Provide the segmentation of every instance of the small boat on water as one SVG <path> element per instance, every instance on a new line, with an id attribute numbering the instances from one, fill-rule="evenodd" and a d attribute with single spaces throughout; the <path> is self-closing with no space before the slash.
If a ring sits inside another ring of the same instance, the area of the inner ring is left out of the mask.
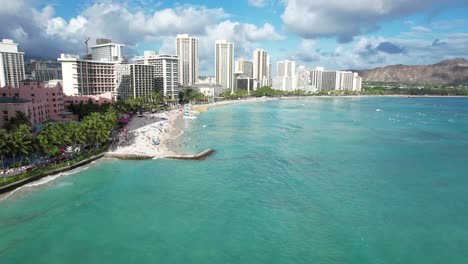
<path id="1" fill-rule="evenodd" d="M 197 119 L 197 117 L 192 115 L 191 116 L 190 109 L 190 103 L 185 109 L 184 115 L 183 118 L 185 119 L 194 120 L 192 119 Z"/>

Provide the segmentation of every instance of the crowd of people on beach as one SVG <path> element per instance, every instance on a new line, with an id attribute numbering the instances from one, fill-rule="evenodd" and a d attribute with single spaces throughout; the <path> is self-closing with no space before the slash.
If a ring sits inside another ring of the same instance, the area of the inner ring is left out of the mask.
<path id="1" fill-rule="evenodd" d="M 133 117 L 130 122 L 122 131 L 118 136 L 116 141 L 111 148 L 112 153 L 120 154 L 118 153 L 126 154 L 137 154 L 155 156 L 163 156 L 165 151 L 164 142 L 167 138 L 170 131 L 173 127 L 168 125 L 174 120 L 171 120 L 176 112 L 180 112 L 180 110 L 174 110 L 170 111 L 166 111 L 161 113 L 146 113 Z"/>

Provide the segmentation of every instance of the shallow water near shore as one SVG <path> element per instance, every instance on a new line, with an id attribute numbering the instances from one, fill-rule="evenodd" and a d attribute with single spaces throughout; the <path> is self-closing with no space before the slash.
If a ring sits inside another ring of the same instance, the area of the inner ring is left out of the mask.
<path id="1" fill-rule="evenodd" d="M 102 160 L 85 170 L 61 177 L 44 185 L 22 190 L 20 195 L 15 194 L 0 202 L 0 263 L 328 263 L 468 263 L 468 176 L 466 163 L 468 155 L 468 98 L 380 98 L 312 98 L 296 100 L 277 100 L 217 107 L 200 114 L 196 120 L 184 121 L 185 133 L 174 142 L 182 152 L 193 153 L 208 148 L 216 149 L 216 154 L 203 161 L 150 160 L 146 161 Z"/>

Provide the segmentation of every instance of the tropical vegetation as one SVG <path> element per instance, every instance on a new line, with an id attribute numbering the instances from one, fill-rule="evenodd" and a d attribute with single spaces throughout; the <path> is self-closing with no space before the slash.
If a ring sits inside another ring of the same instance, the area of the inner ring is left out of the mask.
<path id="1" fill-rule="evenodd" d="M 3 129 L 0 130 L 0 157 L 4 173 L 7 166 L 14 167 L 15 165 L 6 163 L 7 159 L 14 160 L 17 167 L 23 166 L 25 160 L 28 160 L 31 155 L 40 156 L 46 155 L 51 159 L 59 157 L 66 148 L 70 147 L 74 150 L 79 149 L 97 149 L 109 140 L 111 133 L 117 122 L 117 112 L 113 107 L 109 107 L 105 113 L 94 112 L 83 118 L 82 122 L 72 122 L 66 123 L 58 122 L 45 124 L 34 140 L 29 126 L 23 124 L 10 131 Z"/>
<path id="2" fill-rule="evenodd" d="M 191 102 L 195 103 L 202 102 L 206 102 L 207 99 L 205 95 L 202 93 L 192 89 L 188 89 L 179 92 L 179 103 L 183 104 Z"/>
<path id="3" fill-rule="evenodd" d="M 135 113 L 140 112 L 155 112 L 167 109 L 168 107 L 168 103 L 172 100 L 168 97 L 165 97 L 160 93 L 156 91 L 151 91 L 147 96 L 135 98 L 128 98 L 123 100 L 119 100 L 115 103 L 115 107 L 118 112 L 131 112 Z"/>

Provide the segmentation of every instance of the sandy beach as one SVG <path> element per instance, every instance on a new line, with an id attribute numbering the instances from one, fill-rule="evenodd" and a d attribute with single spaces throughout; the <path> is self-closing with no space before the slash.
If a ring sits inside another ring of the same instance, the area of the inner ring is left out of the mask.
<path id="1" fill-rule="evenodd" d="M 149 114 L 142 116 L 134 116 L 119 137 L 118 142 L 114 143 L 108 152 L 111 157 L 125 156 L 132 155 L 145 156 L 155 158 L 163 158 L 180 154 L 176 152 L 168 146 L 168 143 L 174 140 L 183 133 L 182 128 L 177 125 L 183 117 L 184 109 L 179 109 L 175 110 L 167 111 L 161 113 Z M 191 110 L 196 113 L 195 109 L 200 108 L 204 108 L 208 109 L 214 107 L 233 104 L 272 100 L 268 98 L 250 98 L 248 99 L 221 101 L 217 103 L 193 105 Z"/>
<path id="2" fill-rule="evenodd" d="M 113 144 L 108 153 L 112 154 L 114 156 L 123 155 L 134 155 L 147 156 L 157 158 L 162 158 L 176 154 L 167 147 L 168 141 L 174 139 L 183 132 L 176 127 L 175 123 L 178 118 L 182 118 L 183 110 L 179 109 L 177 110 L 167 111 L 160 113 L 150 114 L 139 116 L 134 116 L 124 130 L 119 136 L 119 140 Z"/>

